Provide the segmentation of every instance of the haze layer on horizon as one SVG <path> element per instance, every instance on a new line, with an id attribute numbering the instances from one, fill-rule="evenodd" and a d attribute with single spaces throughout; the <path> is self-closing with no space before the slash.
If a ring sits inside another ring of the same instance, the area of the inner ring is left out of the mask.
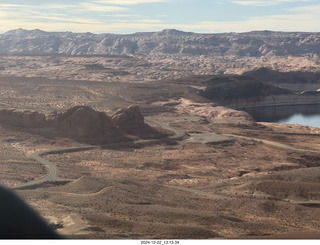
<path id="1" fill-rule="evenodd" d="M 202 33 L 243 32 L 258 30 L 289 31 L 320 32 L 320 0 L 95 0 L 91 1 L 79 0 L 45 0 L 41 1 L 31 0 L 0 0 L 0 33 L 19 28 L 28 29 L 39 29 L 47 31 L 62 31 L 125 34 L 139 32 L 158 31 L 164 29 L 176 29 L 193 32 Z"/>

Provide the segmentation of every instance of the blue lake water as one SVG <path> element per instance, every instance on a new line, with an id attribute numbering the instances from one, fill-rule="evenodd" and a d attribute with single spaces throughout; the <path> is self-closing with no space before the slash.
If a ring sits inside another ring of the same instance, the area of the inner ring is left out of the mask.
<path id="1" fill-rule="evenodd" d="M 286 106 L 276 107 L 254 108 L 246 109 L 245 111 L 252 115 L 254 119 L 258 122 L 272 122 L 292 124 L 297 124 L 310 126 L 315 127 L 320 127 L 320 105 L 306 105 L 302 106 Z"/>
<path id="2" fill-rule="evenodd" d="M 313 127 L 319 127 L 320 129 L 320 115 L 305 116 L 305 115 L 300 114 L 296 114 L 287 119 L 278 121 L 278 123 L 296 124 L 312 126 Z"/>

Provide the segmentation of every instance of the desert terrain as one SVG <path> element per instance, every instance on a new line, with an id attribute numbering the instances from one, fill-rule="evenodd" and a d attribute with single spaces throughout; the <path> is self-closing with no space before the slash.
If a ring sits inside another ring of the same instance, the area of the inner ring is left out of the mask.
<path id="1" fill-rule="evenodd" d="M 4 54 L 0 58 L 0 84 L 1 88 L 0 105 L 0 145 L 1 149 L 0 168 L 0 183 L 10 187 L 45 218 L 56 231 L 67 238 L 96 239 L 287 239 L 319 239 L 320 175 L 320 129 L 307 126 L 257 122 L 247 113 L 229 108 L 235 103 L 234 96 L 227 98 L 234 89 L 252 92 L 236 98 L 243 103 L 260 101 L 260 97 L 270 96 L 286 98 L 304 90 L 316 90 L 320 88 L 320 81 L 311 79 L 317 77 L 320 69 L 318 58 L 314 56 L 223 57 L 195 56 L 178 57 L 123 54 L 97 55 L 47 55 Z M 290 77 L 292 72 L 300 71 L 302 76 L 308 80 L 304 83 L 284 79 L 265 81 L 265 85 L 260 84 L 262 66 L 277 72 L 277 76 Z M 219 89 L 219 97 L 214 97 L 215 90 Z M 208 65 L 215 64 L 214 69 Z"/>

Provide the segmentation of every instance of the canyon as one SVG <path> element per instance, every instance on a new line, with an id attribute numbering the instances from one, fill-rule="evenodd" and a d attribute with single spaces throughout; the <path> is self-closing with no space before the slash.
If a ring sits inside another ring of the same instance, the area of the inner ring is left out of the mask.
<path id="1" fill-rule="evenodd" d="M 38 30 L 29 31 L 18 29 L 0 35 L 0 149 L 0 183 L 11 188 L 42 216 L 51 227 L 66 238 L 83 239 L 309 239 L 319 239 L 319 157 L 319 128 L 293 124 L 288 125 L 255 121 L 250 114 L 236 109 L 261 106 L 275 106 L 299 104 L 319 104 L 320 73 L 319 46 L 319 33 L 287 33 L 267 31 L 244 33 L 206 34 L 189 33 L 174 30 L 126 35 L 79 33 L 51 33 Z"/>

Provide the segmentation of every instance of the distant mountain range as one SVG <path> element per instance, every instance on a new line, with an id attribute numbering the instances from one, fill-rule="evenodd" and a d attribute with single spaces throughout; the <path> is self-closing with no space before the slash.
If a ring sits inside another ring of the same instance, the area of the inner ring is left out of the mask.
<path id="1" fill-rule="evenodd" d="M 320 56 L 320 33 L 288 32 L 257 31 L 245 33 L 200 34 L 180 31 L 176 30 L 165 30 L 158 32 L 151 32 L 130 34 L 126 35 L 114 34 L 103 34 L 60 32 L 47 32 L 39 30 L 29 30 L 17 29 L 0 34 L 0 54 L 55 54 L 78 55 L 132 55 L 136 54 L 143 55 L 165 56 L 172 55 L 190 56 L 195 55 L 226 56 L 226 55 L 259 57 L 271 55 L 282 56 L 289 55 Z"/>

